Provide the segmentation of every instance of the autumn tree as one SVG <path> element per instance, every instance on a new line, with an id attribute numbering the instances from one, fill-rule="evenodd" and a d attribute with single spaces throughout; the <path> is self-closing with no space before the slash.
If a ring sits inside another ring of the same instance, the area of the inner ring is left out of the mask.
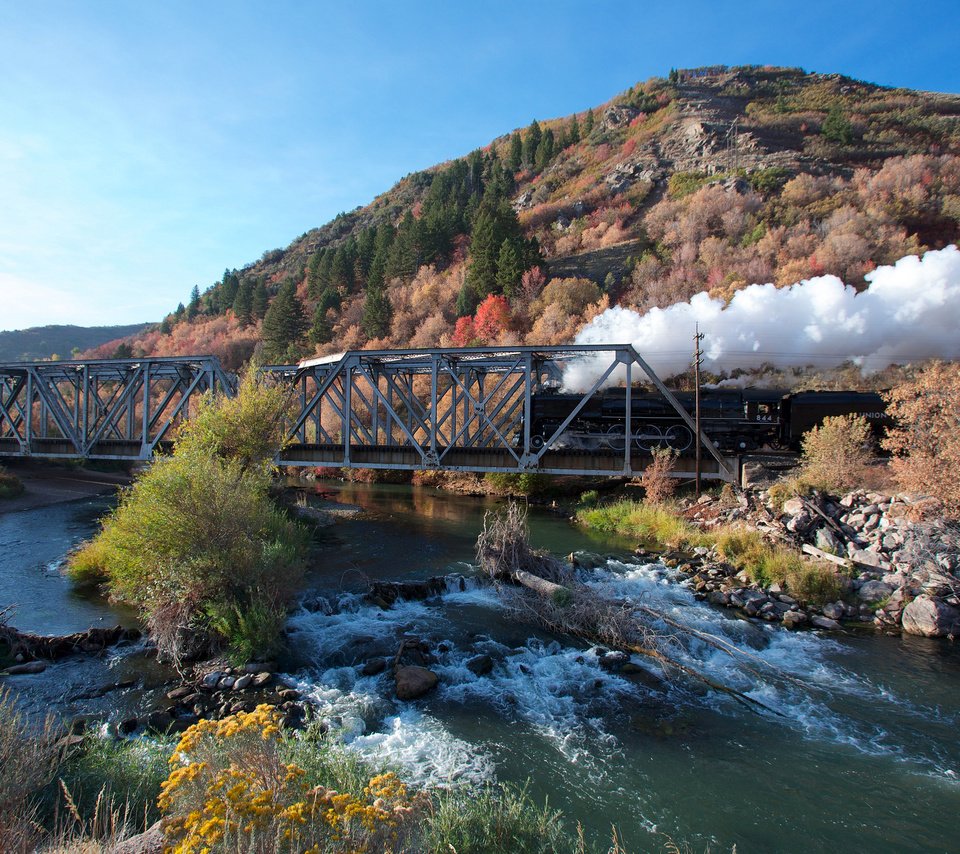
<path id="1" fill-rule="evenodd" d="M 881 445 L 894 454 L 891 467 L 899 483 L 908 490 L 931 494 L 943 502 L 945 512 L 954 518 L 960 517 L 960 480 L 956 473 L 960 465 L 960 364 L 935 362 L 886 394 L 888 414 L 893 418 L 896 426 L 888 431 Z"/>
<path id="2" fill-rule="evenodd" d="M 822 424 L 813 428 L 802 438 L 802 477 L 808 483 L 829 491 L 843 491 L 858 485 L 862 480 L 863 473 L 869 459 L 872 436 L 870 425 L 863 416 L 850 414 L 826 417 Z"/>
<path id="3" fill-rule="evenodd" d="M 509 303 L 503 296 L 489 295 L 478 307 L 473 322 L 473 328 L 475 337 L 485 343 L 494 343 L 509 326 L 511 318 Z"/>

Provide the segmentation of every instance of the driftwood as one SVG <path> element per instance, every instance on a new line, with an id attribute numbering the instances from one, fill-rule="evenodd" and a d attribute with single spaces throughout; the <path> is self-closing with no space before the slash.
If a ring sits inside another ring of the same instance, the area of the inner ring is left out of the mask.
<path id="1" fill-rule="evenodd" d="M 507 604 L 519 615 L 557 633 L 571 635 L 591 643 L 645 656 L 657 661 L 664 669 L 677 671 L 732 697 L 752 710 L 781 714 L 763 703 L 688 666 L 669 654 L 670 649 L 681 643 L 684 635 L 692 636 L 740 660 L 751 658 L 767 667 L 767 663 L 738 649 L 722 639 L 684 626 L 653 608 L 607 599 L 579 583 L 573 570 L 546 553 L 529 548 L 525 513 L 514 503 L 502 517 L 487 513 L 477 547 L 478 564 L 498 585 Z M 674 633 L 661 629 L 658 624 L 671 627 Z"/>
<path id="2" fill-rule="evenodd" d="M 804 543 L 801 548 L 803 552 L 812 556 L 828 561 L 845 568 L 849 568 L 850 562 L 848 559 L 826 552 L 809 543 Z"/>
<path id="3" fill-rule="evenodd" d="M 849 542 L 849 537 L 839 524 L 831 517 L 827 514 L 814 502 L 808 500 L 801 496 L 800 498 L 802 506 L 812 511 L 823 519 L 831 530 L 840 537 L 842 542 Z"/>

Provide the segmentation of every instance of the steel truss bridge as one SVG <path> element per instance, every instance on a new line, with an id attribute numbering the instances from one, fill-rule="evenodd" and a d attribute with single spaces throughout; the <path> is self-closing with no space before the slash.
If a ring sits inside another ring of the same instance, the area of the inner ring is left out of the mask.
<path id="1" fill-rule="evenodd" d="M 286 441 L 277 463 L 292 466 L 629 476 L 640 472 L 650 463 L 649 443 L 641 442 L 644 426 L 631 401 L 631 385 L 641 383 L 656 388 L 694 435 L 694 421 L 631 345 L 585 345 L 579 346 L 356 351 L 294 365 L 263 367 L 262 374 L 289 388 L 291 399 Z M 203 392 L 235 394 L 236 378 L 223 370 L 214 356 L 0 364 L 0 456 L 145 460 L 168 445 L 178 424 L 188 417 Z M 622 432 L 598 443 L 576 442 L 576 418 L 603 386 L 618 382 L 624 384 L 624 423 Z M 575 371 L 583 389 L 568 416 L 547 437 L 531 433 L 534 397 L 539 391 L 554 390 Z M 735 481 L 738 470 L 736 458 L 722 456 L 703 434 L 703 477 Z M 674 474 L 685 477 L 694 469 L 694 457 L 680 456 Z"/>

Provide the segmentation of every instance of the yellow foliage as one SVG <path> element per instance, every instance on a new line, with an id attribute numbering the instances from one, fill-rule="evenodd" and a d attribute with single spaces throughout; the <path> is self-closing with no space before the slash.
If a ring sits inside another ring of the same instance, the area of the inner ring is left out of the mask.
<path id="1" fill-rule="evenodd" d="M 218 721 L 204 720 L 185 731 L 170 760 L 171 772 L 162 786 L 158 804 L 166 816 L 165 831 L 173 854 L 242 850 L 275 851 L 326 851 L 379 852 L 392 850 L 404 825 L 421 806 L 422 796 L 410 796 L 406 787 L 392 772 L 371 777 L 360 797 L 307 783 L 305 770 L 293 763 L 283 763 L 277 749 L 280 736 L 280 713 L 274 708 L 263 704 L 250 713 L 241 712 Z"/>

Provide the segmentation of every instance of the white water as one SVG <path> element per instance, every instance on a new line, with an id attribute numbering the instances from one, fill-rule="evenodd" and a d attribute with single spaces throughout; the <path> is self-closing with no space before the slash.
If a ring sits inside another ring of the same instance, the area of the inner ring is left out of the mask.
<path id="1" fill-rule="evenodd" d="M 291 620 L 294 642 L 317 666 L 295 678 L 350 746 L 365 755 L 400 767 L 411 781 L 431 785 L 495 779 L 497 772 L 496 754 L 508 751 L 512 734 L 537 741 L 554 767 L 574 769 L 595 784 L 618 786 L 623 710 L 660 706 L 672 709 L 692 707 L 757 726 L 759 719 L 723 693 L 705 692 L 687 680 L 672 681 L 665 691 L 601 669 L 596 651 L 538 637 L 518 638 L 493 588 L 473 587 L 462 592 L 456 589 L 431 602 L 400 602 L 386 612 L 354 595 L 341 596 L 329 613 L 303 611 Z M 871 757 L 886 757 L 915 773 L 955 782 L 958 758 L 905 736 L 904 730 L 934 721 L 944 728 L 958 724 L 957 712 L 918 704 L 838 663 L 847 651 L 842 644 L 810 632 L 792 633 L 771 625 L 737 620 L 700 602 L 661 564 L 639 566 L 613 560 L 584 579 L 601 595 L 649 604 L 686 626 L 712 634 L 756 657 L 756 661 L 730 655 L 697 640 L 678 640 L 673 653 L 682 662 L 754 698 L 773 711 L 762 714 L 765 726 L 790 729 L 798 738 Z M 390 676 L 360 677 L 358 665 L 375 655 L 391 656 L 405 632 L 428 639 L 438 659 L 431 667 L 440 677 L 439 689 L 418 704 L 393 701 Z M 490 654 L 496 663 L 489 676 L 475 677 L 465 663 L 480 652 Z M 473 715 L 470 740 L 457 731 L 464 708 Z M 878 712 L 868 720 L 850 710 L 865 704 Z M 634 663 L 659 673 L 648 661 L 636 656 Z"/>

